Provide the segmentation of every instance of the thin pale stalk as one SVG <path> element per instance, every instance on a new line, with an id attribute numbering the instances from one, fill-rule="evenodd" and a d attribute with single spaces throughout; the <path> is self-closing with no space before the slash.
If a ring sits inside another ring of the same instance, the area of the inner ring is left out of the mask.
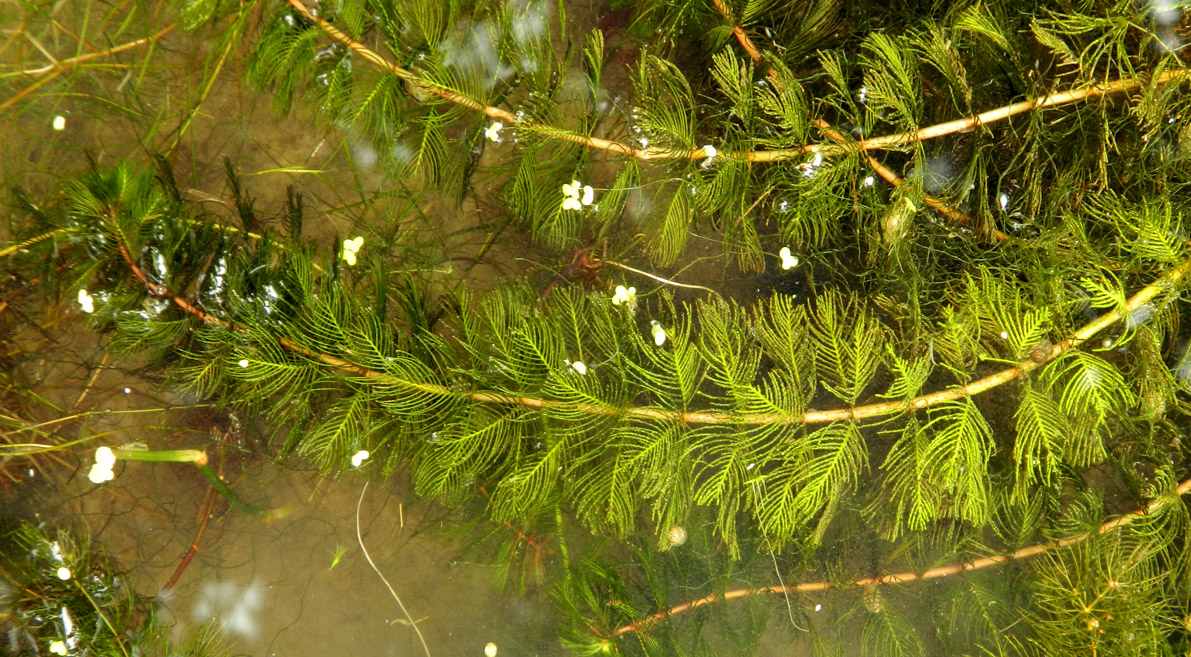
<path id="1" fill-rule="evenodd" d="M 718 297 L 719 293 L 710 288 L 700 285 L 680 283 L 620 263 L 608 260 L 601 260 L 602 264 L 608 265 L 642 276 L 649 278 L 657 282 L 667 285 L 681 288 L 701 290 L 714 294 Z"/>

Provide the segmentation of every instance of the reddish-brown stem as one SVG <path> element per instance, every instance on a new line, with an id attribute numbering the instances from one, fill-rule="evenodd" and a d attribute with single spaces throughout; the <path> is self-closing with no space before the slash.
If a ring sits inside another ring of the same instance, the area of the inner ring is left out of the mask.
<path id="1" fill-rule="evenodd" d="M 995 555 L 948 566 L 934 568 L 921 573 L 909 572 L 863 578 L 848 582 L 838 583 L 827 581 L 808 582 L 797 584 L 738 589 L 719 594 L 713 594 L 675 606 L 619 628 L 612 635 L 619 636 L 648 627 L 676 614 L 717 602 L 761 594 L 809 593 L 853 587 L 862 587 L 930 580 L 963 573 L 1034 556 L 1050 550 L 1066 547 L 1083 541 L 1095 535 L 1100 535 L 1129 524 L 1140 518 L 1157 510 L 1166 504 L 1166 499 L 1157 499 L 1131 513 L 1102 524 L 1094 531 L 1060 540 L 1038 544 L 1017 550 L 1007 555 Z M 1191 491 L 1191 478 L 1180 484 L 1175 491 L 1175 498 L 1181 497 Z"/>
<path id="2" fill-rule="evenodd" d="M 729 9 L 723 0 L 713 0 L 713 4 L 717 10 L 727 21 L 733 25 L 732 33 L 742 48 L 754 63 L 758 63 L 762 60 L 762 55 L 752 42 L 750 38 L 742 27 L 733 20 Z M 767 74 L 772 78 L 777 77 L 772 68 Z"/>
<path id="3" fill-rule="evenodd" d="M 162 593 L 166 593 L 173 589 L 187 567 L 199 551 L 199 544 L 209 523 L 217 495 L 213 487 L 208 486 L 204 501 L 200 508 L 199 526 L 189 547 L 173 573 L 162 589 Z"/>

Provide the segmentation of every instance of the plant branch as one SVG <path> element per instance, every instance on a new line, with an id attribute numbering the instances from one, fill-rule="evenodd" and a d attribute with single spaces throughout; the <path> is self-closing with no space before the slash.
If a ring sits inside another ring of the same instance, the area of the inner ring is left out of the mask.
<path id="1" fill-rule="evenodd" d="M 909 572 L 864 578 L 842 583 L 826 581 L 808 582 L 792 585 L 767 586 L 732 590 L 721 594 L 712 594 L 687 603 L 680 604 L 649 616 L 639 621 L 618 628 L 612 635 L 619 636 L 649 627 L 673 615 L 718 602 L 761 594 L 780 594 L 817 592 L 854 587 L 863 587 L 931 580 L 976 570 L 1034 556 L 1051 550 L 1068 547 L 1096 535 L 1101 535 L 1128 524 L 1163 507 L 1168 501 L 1160 498 L 1133 512 L 1102 524 L 1096 530 L 1056 541 L 1042 543 L 1023 548 L 1006 555 L 995 555 L 961 563 L 934 568 L 921 573 Z M 1174 497 L 1179 498 L 1191 491 L 1191 479 L 1187 479 L 1176 488 Z"/>
<path id="2" fill-rule="evenodd" d="M 286 0 L 292 7 L 333 39 L 373 64 L 389 71 L 399 78 L 449 102 L 483 113 L 487 117 L 530 130 L 539 131 L 546 136 L 601 150 L 634 157 L 643 160 L 672 159 L 698 159 L 703 157 L 701 148 L 691 151 L 675 151 L 670 149 L 654 148 L 637 149 L 623 143 L 597 137 L 586 136 L 570 132 L 563 129 L 528 120 L 518 120 L 514 114 L 506 110 L 485 104 L 467 96 L 456 93 L 425 80 L 411 71 L 394 64 L 375 51 L 356 41 L 323 19 L 312 15 L 301 0 Z"/>
<path id="3" fill-rule="evenodd" d="M 377 66 L 388 70 L 401 79 L 447 101 L 482 113 L 488 117 L 539 132 L 546 136 L 597 149 L 645 160 L 705 159 L 708 155 L 704 149 L 634 148 L 626 144 L 598 137 L 586 136 L 532 121 L 518 120 L 514 114 L 436 85 L 389 61 L 380 54 L 355 40 L 323 19 L 312 15 L 301 0 L 286 0 L 291 7 L 333 39 Z M 902 133 L 869 139 L 846 145 L 808 144 L 800 148 L 763 151 L 720 152 L 723 156 L 737 158 L 753 163 L 786 161 L 810 153 L 820 153 L 827 156 L 859 150 L 864 151 L 882 149 L 937 137 L 992 123 L 1034 109 L 1059 106 L 1099 96 L 1135 89 L 1143 84 L 1141 78 L 1130 78 L 1057 93 L 1005 106 L 971 117 L 924 128 L 914 133 Z M 746 50 L 755 60 L 761 56 L 740 26 L 734 26 L 733 35 L 743 44 L 748 43 Z M 1151 81 L 1158 84 L 1186 77 L 1188 70 L 1165 71 Z M 718 7 L 723 7 L 722 0 L 713 0 Z"/>
<path id="4" fill-rule="evenodd" d="M 924 203 L 936 210 L 952 221 L 969 225 L 973 223 L 970 217 L 937 198 L 924 194 L 922 199 Z M 869 165 L 882 179 L 895 188 L 901 186 L 905 180 L 899 175 L 869 154 L 865 151 L 864 156 Z M 832 140 L 840 144 L 847 144 L 847 138 L 833 128 L 831 124 L 820 118 L 815 118 L 812 123 Z M 991 234 L 996 241 L 1002 241 L 1008 239 L 1009 235 L 995 228 Z"/>
<path id="5" fill-rule="evenodd" d="M 1144 81 L 1139 76 L 1050 94 L 1039 98 L 1027 100 L 993 109 L 977 115 L 920 129 L 916 132 L 900 133 L 860 141 L 848 148 L 864 151 L 883 149 L 927 140 L 976 128 L 1034 110 L 1063 105 L 1111 94 L 1134 90 L 1142 85 Z M 1162 72 L 1151 80 L 1152 85 L 1185 79 L 1191 71 L 1184 69 L 1175 69 Z M 819 149 L 827 156 L 828 149 Z"/>
<path id="6" fill-rule="evenodd" d="M 729 9 L 722 0 L 712 0 L 715 7 L 733 27 L 732 34 L 754 63 L 761 64 L 762 56 L 742 27 L 732 19 Z M 924 195 L 923 202 L 935 209 L 952 221 L 968 224 L 973 223 L 967 215 L 953 208 L 944 202 L 928 195 Z M 865 152 L 865 158 L 870 167 L 889 184 L 896 188 L 903 184 L 903 179 L 896 173 L 870 155 Z M 815 118 L 812 123 L 837 144 L 845 145 L 849 142 L 846 137 L 836 130 L 823 118 Z M 993 237 L 998 241 L 1007 239 L 1008 235 L 994 228 Z M 777 75 L 773 68 L 768 68 L 767 76 L 777 85 Z"/>
<path id="7" fill-rule="evenodd" d="M 1073 348 L 1078 346 L 1147 303 L 1164 290 L 1174 286 L 1191 273 L 1191 258 L 1171 269 L 1129 299 L 1123 308 L 1110 311 L 1080 328 L 1069 337 L 1053 345 L 1049 354 L 1042 358 L 1035 354 L 1019 363 L 970 383 L 923 395 L 907 400 L 884 402 L 855 407 L 822 411 L 808 411 L 800 415 L 767 413 L 737 414 L 712 411 L 679 412 L 640 407 L 616 409 L 589 403 L 577 403 L 485 391 L 468 393 L 465 397 L 474 403 L 519 405 L 529 409 L 563 408 L 593 415 L 619 415 L 648 420 L 675 421 L 690 424 L 822 424 L 840 421 L 856 422 L 923 409 L 974 396 L 1019 378 Z M 338 357 L 308 349 L 285 337 L 277 337 L 278 344 L 289 350 L 347 373 L 431 394 L 454 397 L 460 394 L 443 385 L 406 380 L 360 366 Z M 151 295 L 170 300 L 182 310 L 210 325 L 217 325 L 242 334 L 244 329 L 207 313 L 184 298 L 173 293 L 163 285 L 150 281 L 131 258 L 122 242 L 118 242 L 119 251 L 135 277 L 145 284 Z"/>
<path id="8" fill-rule="evenodd" d="M 159 39 L 175 29 L 177 24 L 171 24 L 155 34 L 102 51 L 53 62 L 45 66 L 15 73 L 14 75 L 25 75 L 31 77 L 46 74 L 6 101 L 0 104 L 0 112 L 8 109 L 60 75 L 78 64 L 97 58 L 119 53 Z"/>
<path id="9" fill-rule="evenodd" d="M 603 264 L 608 265 L 642 276 L 646 277 L 663 284 L 681 288 L 701 290 L 720 296 L 716 291 L 708 287 L 692 284 L 685 284 L 674 281 L 625 265 L 621 263 L 604 259 L 600 261 Z"/>
<path id="10" fill-rule="evenodd" d="M 927 140 L 969 130 L 1036 109 L 1055 107 L 1109 94 L 1133 90 L 1141 86 L 1142 79 L 1134 77 L 1061 92 L 996 108 L 977 115 L 927 127 L 914 132 L 900 133 L 859 141 L 851 145 L 829 146 L 809 145 L 799 152 L 815 151 L 827 156 L 855 150 L 866 151 L 883 149 Z M 729 9 L 722 0 L 713 0 L 714 6 L 733 27 L 732 34 L 752 60 L 759 63 L 763 57 L 743 28 L 732 19 Z M 1161 73 L 1151 81 L 1156 85 L 1188 77 L 1189 70 L 1177 69 Z M 771 68 L 768 75 L 775 77 Z"/>
<path id="11" fill-rule="evenodd" d="M 199 526 L 189 547 L 171 576 L 160 591 L 164 594 L 171 591 L 199 550 L 199 544 L 208 526 L 213 511 L 214 503 L 217 497 L 214 486 L 208 488 L 203 502 L 200 506 Z"/>
<path id="12" fill-rule="evenodd" d="M 13 75 L 20 75 L 33 77 L 59 70 L 63 70 L 88 61 L 116 54 L 156 41 L 170 33 L 177 28 L 177 24 L 171 24 L 152 35 L 121 44 L 102 51 L 94 52 L 66 59 L 53 61 L 49 64 L 37 68 L 18 71 L 0 77 L 7 77 Z M 47 51 L 47 57 L 51 57 Z"/>

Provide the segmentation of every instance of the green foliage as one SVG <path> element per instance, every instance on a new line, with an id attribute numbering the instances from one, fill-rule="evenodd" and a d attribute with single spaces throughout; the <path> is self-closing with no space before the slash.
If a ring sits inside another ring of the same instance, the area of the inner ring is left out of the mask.
<path id="1" fill-rule="evenodd" d="M 160 620 L 149 602 L 138 597 L 114 562 L 92 545 L 86 535 L 61 530 L 51 533 L 45 528 L 25 523 L 4 536 L 4 550 L 0 555 L 0 574 L 7 587 L 5 593 L 7 643 L 12 654 L 85 653 L 107 656 L 148 655 L 199 657 L 226 655 L 227 650 L 218 631 L 212 625 L 198 625 L 179 633 Z"/>
<path id="2" fill-rule="evenodd" d="M 579 31 L 568 25 L 563 2 L 327 2 L 318 18 L 283 3 L 191 2 L 180 10 L 183 24 L 251 40 L 244 71 L 282 115 L 306 105 L 343 136 L 359 179 L 375 173 L 410 181 L 411 211 L 360 213 L 368 245 L 355 266 L 321 225 L 304 238 L 300 197 L 291 191 L 284 232 L 269 223 L 231 172 L 239 228 L 184 199 L 163 158 L 155 170 L 122 163 L 63 180 L 59 194 L 40 203 L 18 196 L 8 263 L 16 281 L 46 276 L 64 298 L 89 289 L 96 303 L 88 322 L 125 354 L 143 356 L 177 388 L 268 421 L 276 457 L 293 454 L 334 476 L 366 448 L 383 476 L 408 472 L 418 493 L 452 505 L 478 499 L 494 527 L 540 530 L 560 542 L 569 523 L 594 537 L 553 568 L 568 646 L 584 654 L 711 654 L 724 645 L 753 647 L 765 614 L 813 626 L 810 645 L 844 634 L 866 654 L 966 654 L 1175 653 L 1186 645 L 1186 507 L 1172 491 L 1186 475 L 1189 380 L 1187 190 L 1191 127 L 1181 60 L 1146 9 L 1129 2 L 1062 5 L 972 2 L 917 12 L 869 2 L 645 2 L 635 14 Z M 475 263 L 494 245 L 540 260 L 529 241 L 600 272 L 590 289 L 511 276 L 482 291 L 420 277 L 407 220 L 440 195 L 495 214 Z M 1033 545 L 1049 545 L 1035 561 L 938 582 L 939 601 L 917 601 L 875 581 L 830 620 L 804 612 L 811 598 L 788 582 L 849 582 L 975 560 Z M 771 583 L 781 577 L 782 603 L 734 612 L 706 603 L 687 618 L 619 629 L 689 598 Z M 1106 506 L 1123 513 L 1159 499 L 1159 511 L 1100 532 Z M 564 208 L 561 190 L 573 180 L 593 187 L 591 204 Z M 648 286 L 696 277 L 725 296 Z M 617 281 L 641 288 L 633 303 L 611 303 Z M 963 118 L 1001 106 L 1018 113 L 963 123 Z M 762 51 L 758 60 L 737 46 L 736 26 Z M 643 260 L 669 273 L 630 279 Z M 1085 85 L 1123 78 L 1110 95 Z M 1070 89 L 1041 108 L 1021 102 Z M 497 552 L 511 564 L 520 547 Z"/>

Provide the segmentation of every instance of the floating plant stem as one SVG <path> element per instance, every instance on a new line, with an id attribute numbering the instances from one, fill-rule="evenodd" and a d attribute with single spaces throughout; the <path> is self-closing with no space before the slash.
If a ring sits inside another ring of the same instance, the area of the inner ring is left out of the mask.
<path id="1" fill-rule="evenodd" d="M 268 509 L 246 502 L 235 493 L 207 463 L 200 464 L 196 463 L 199 469 L 215 490 L 227 500 L 230 506 L 241 512 L 268 520 L 276 519 L 285 515 L 284 510 Z"/>

